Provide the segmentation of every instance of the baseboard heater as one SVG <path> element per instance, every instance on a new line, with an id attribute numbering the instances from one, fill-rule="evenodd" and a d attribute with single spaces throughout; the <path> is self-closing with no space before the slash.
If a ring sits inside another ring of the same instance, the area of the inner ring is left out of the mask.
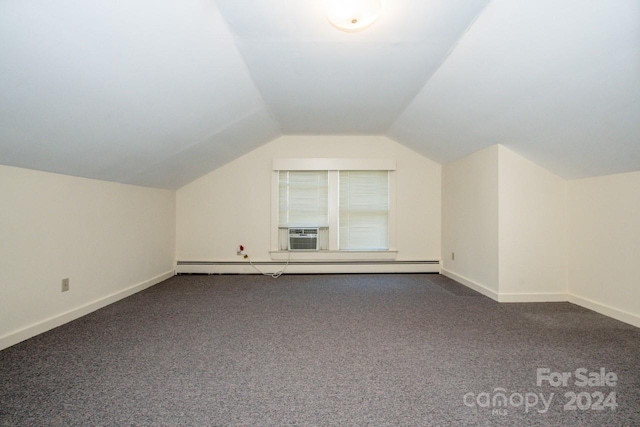
<path id="1" fill-rule="evenodd" d="M 285 273 L 296 274 L 321 274 L 350 273 L 440 273 L 440 262 L 431 260 L 401 261 L 392 260 L 388 261 L 372 260 L 347 260 L 343 261 L 290 261 Z M 257 272 L 247 261 L 177 261 L 176 274 L 253 274 Z M 287 261 L 269 261 L 253 262 L 254 265 L 267 272 L 281 270 Z"/>

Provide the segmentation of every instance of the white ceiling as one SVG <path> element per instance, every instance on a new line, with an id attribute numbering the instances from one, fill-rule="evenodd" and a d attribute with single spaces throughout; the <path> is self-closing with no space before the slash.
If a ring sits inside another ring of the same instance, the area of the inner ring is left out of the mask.
<path id="1" fill-rule="evenodd" d="M 272 120 L 223 20 L 213 2 L 205 0 L 133 0 L 120 2 L 105 0 L 9 0 L 0 3 L 0 163 L 79 176 L 174 189 L 280 135 L 278 125 Z"/>
<path id="2" fill-rule="evenodd" d="M 503 144 L 565 178 L 576 178 L 640 170 L 640 0 L 543 0 L 529 1 L 493 0 L 451 54 L 389 130 L 390 136 L 436 161 L 447 162 L 496 143 Z"/>
<path id="3" fill-rule="evenodd" d="M 0 0 L 0 163 L 9 165 L 155 187 L 177 188 L 282 134 L 385 134 L 434 160 L 448 162 L 499 142 L 566 178 L 640 170 L 640 0 L 519 0 L 436 0 L 430 1 L 386 0 L 380 20 L 361 33 L 340 33 L 325 20 L 322 1 L 278 0 L 130 0 L 126 2 L 70 0 Z"/>
<path id="4" fill-rule="evenodd" d="M 304 133 L 377 134 L 385 132 L 443 62 L 452 47 L 490 0 L 432 0 L 428 1 L 402 0 L 388 0 L 382 18 L 372 26 L 360 33 L 347 33 L 336 30 L 326 19 L 322 1 L 275 0 L 254 2 L 250 9 L 247 1 L 229 0 L 218 0 L 217 4 L 228 23 L 239 49 L 258 88 L 284 133 Z"/>

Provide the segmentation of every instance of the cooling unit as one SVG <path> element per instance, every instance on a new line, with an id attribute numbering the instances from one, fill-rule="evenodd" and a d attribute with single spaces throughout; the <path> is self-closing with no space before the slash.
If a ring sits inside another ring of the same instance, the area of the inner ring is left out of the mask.
<path id="1" fill-rule="evenodd" d="M 289 228 L 289 251 L 318 251 L 318 228 Z"/>

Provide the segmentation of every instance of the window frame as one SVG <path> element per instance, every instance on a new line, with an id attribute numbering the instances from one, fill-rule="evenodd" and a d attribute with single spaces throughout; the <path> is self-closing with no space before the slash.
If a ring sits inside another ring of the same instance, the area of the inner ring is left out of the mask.
<path id="1" fill-rule="evenodd" d="M 356 158 L 352 159 L 320 158 L 285 158 L 287 159 L 273 159 L 272 175 L 271 230 L 270 253 L 272 259 L 296 259 L 303 260 L 382 259 L 386 260 L 395 259 L 397 254 L 396 239 L 396 159 L 370 159 Z M 281 170 L 285 171 L 326 170 L 329 174 L 329 249 L 325 251 L 293 252 L 279 250 L 279 174 Z M 359 171 L 385 170 L 389 172 L 388 250 L 340 250 L 338 241 L 339 227 L 338 221 L 339 215 L 339 170 Z"/>
<path id="2" fill-rule="evenodd" d="M 363 250 L 389 250 L 389 178 L 390 172 L 386 170 L 370 170 L 364 171 L 342 170 L 337 172 L 339 177 L 339 201 L 338 205 L 339 211 L 338 217 L 339 221 L 339 248 L 344 251 Z M 358 230 L 363 228 L 376 230 L 372 234 L 368 231 L 362 234 Z"/>

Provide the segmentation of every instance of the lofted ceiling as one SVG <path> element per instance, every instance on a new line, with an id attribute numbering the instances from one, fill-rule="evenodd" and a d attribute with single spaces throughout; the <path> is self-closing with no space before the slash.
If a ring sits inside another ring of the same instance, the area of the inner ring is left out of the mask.
<path id="1" fill-rule="evenodd" d="M 567 179 L 640 170 L 640 0 L 521 0 L 385 0 L 382 18 L 361 33 L 341 33 L 326 21 L 322 1 L 278 0 L 131 0 L 127 2 L 70 0 L 0 0 L 0 164 L 161 188 L 177 188 L 283 134 L 383 134 L 440 163 L 449 162 L 496 143 L 502 144 Z"/>

